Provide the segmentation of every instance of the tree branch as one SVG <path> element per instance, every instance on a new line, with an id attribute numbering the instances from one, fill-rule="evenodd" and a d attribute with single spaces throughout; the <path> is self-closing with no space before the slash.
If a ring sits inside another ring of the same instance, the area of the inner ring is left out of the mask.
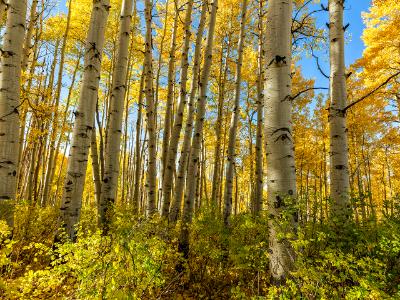
<path id="1" fill-rule="evenodd" d="M 312 90 L 327 90 L 330 88 L 322 87 L 312 87 L 308 88 L 299 92 L 295 95 L 291 97 L 291 100 L 293 100 L 297 98 L 304 93 L 309 91 Z"/>
<path id="2" fill-rule="evenodd" d="M 400 73 L 400 71 L 398 71 L 398 72 L 390 76 L 381 84 L 357 100 L 353 102 L 346 106 L 343 110 L 343 112 L 345 112 L 353 106 L 357 104 L 367 98 L 372 95 L 380 89 L 388 84 L 393 78 L 397 77 Z"/>

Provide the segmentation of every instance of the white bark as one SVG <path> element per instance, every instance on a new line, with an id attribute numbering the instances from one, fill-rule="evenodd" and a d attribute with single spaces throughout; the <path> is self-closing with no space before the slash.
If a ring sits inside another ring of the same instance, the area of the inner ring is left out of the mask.
<path id="1" fill-rule="evenodd" d="M 149 216 L 156 212 L 156 188 L 157 190 L 156 181 L 156 155 L 157 137 L 155 119 L 155 105 L 154 98 L 153 77 L 152 54 L 152 0 L 145 0 L 145 13 L 146 25 L 145 48 L 145 63 L 144 67 L 145 71 L 145 82 L 146 108 L 146 114 L 148 137 L 148 153 L 147 178 L 147 189 L 148 195 L 146 211 Z"/>
<path id="2" fill-rule="evenodd" d="M 130 34 L 130 30 L 132 14 L 133 0 L 124 0 L 122 5 L 117 53 L 117 57 L 113 73 L 113 81 L 111 95 L 108 128 L 108 139 L 105 151 L 105 168 L 99 207 L 100 223 L 107 227 L 113 204 L 115 203 L 115 198 L 117 190 L 119 171 L 119 160 L 124 102 L 126 91 L 126 82 L 129 54 Z"/>
<path id="3" fill-rule="evenodd" d="M 90 145 L 94 121 L 96 103 L 98 94 L 104 38 L 105 31 L 109 10 L 109 0 L 101 0 L 93 2 L 93 5 L 90 24 L 86 42 L 83 81 L 77 109 L 75 112 L 75 118 L 71 148 L 69 156 L 63 196 L 61 208 L 61 218 L 64 224 L 67 233 L 71 239 L 75 239 L 76 235 L 74 227 L 79 221 L 88 157 L 88 152 Z"/>
<path id="4" fill-rule="evenodd" d="M 179 139 L 181 132 L 184 114 L 187 101 L 187 91 L 188 69 L 189 65 L 188 56 L 190 44 L 191 32 L 190 27 L 192 20 L 193 0 L 189 0 L 187 5 L 184 26 L 185 35 L 184 38 L 184 43 L 181 61 L 180 90 L 180 96 L 179 101 L 175 115 L 172 132 L 167 154 L 166 165 L 164 171 L 163 188 L 162 186 L 163 198 L 163 204 L 161 214 L 163 216 L 168 216 L 172 189 L 173 175 L 176 168 L 176 161 Z"/>
<path id="5" fill-rule="evenodd" d="M 192 141 L 189 164 L 187 174 L 186 190 L 182 216 L 182 221 L 183 221 L 179 243 L 179 247 L 185 258 L 188 256 L 189 237 L 188 224 L 190 224 L 192 220 L 194 202 L 196 195 L 196 181 L 198 174 L 198 167 L 201 150 L 201 143 L 203 136 L 203 129 L 207 98 L 208 84 L 212 61 L 212 55 L 215 29 L 218 0 L 213 0 L 209 22 L 209 25 L 207 41 L 205 52 L 205 59 L 200 80 L 200 87 L 197 108 L 197 112 Z"/>
<path id="6" fill-rule="evenodd" d="M 263 132 L 262 128 L 263 124 L 263 108 L 264 96 L 262 87 L 265 79 L 264 76 L 264 49 L 263 38 L 264 40 L 263 29 L 263 2 L 264 1 L 260 0 L 259 7 L 259 18 L 258 29 L 259 33 L 258 56 L 258 63 L 257 86 L 257 119 L 256 142 L 256 163 L 255 178 L 256 182 L 255 186 L 254 207 L 254 214 L 257 215 L 262 211 L 263 199 Z"/>
<path id="7" fill-rule="evenodd" d="M 15 200 L 18 162 L 19 119 L 20 93 L 21 63 L 25 30 L 25 22 L 27 7 L 27 0 L 10 0 L 5 31 L 0 60 L 0 201 L 5 200 Z M 0 219 L 6 219 L 10 225 L 13 225 L 13 220 L 12 209 L 6 209 L 0 211 Z"/>
<path id="8" fill-rule="evenodd" d="M 282 215 L 288 207 L 289 200 L 296 195 L 296 181 L 291 114 L 292 107 L 291 100 L 291 48 L 292 0 L 270 0 L 267 14 L 266 35 L 266 64 L 267 62 L 265 93 L 265 134 L 267 165 L 268 198 L 269 212 L 269 237 L 270 271 L 273 279 L 279 282 L 288 276 L 289 272 L 293 267 L 294 257 L 292 249 L 288 241 L 279 237 L 284 221 Z M 290 223 L 294 223 L 297 218 L 294 216 Z"/>
<path id="9" fill-rule="evenodd" d="M 191 140 L 195 110 L 194 100 L 197 93 L 200 64 L 201 44 L 205 25 L 208 1 L 204 0 L 202 6 L 200 21 L 196 37 L 194 58 L 193 61 L 193 73 L 191 85 L 191 90 L 188 103 L 188 115 L 186 120 L 184 137 L 178 167 L 175 189 L 175 195 L 171 206 L 169 218 L 170 222 L 176 222 L 178 217 L 184 190 L 187 166 L 187 162 L 189 158 Z"/>
<path id="10" fill-rule="evenodd" d="M 223 216 L 224 224 L 227 225 L 229 224 L 229 218 L 231 214 L 232 210 L 232 204 L 233 196 L 232 192 L 233 188 L 233 178 L 235 166 L 235 150 L 237 131 L 238 124 L 240 112 L 240 103 L 241 81 L 241 72 L 243 60 L 243 48 L 245 36 L 245 30 L 247 7 L 247 0 L 243 0 L 242 5 L 242 10 L 240 31 L 240 35 L 238 43 L 238 58 L 236 66 L 235 91 L 234 106 L 230 127 L 229 134 L 229 138 L 227 155 L 226 170 L 226 175 L 224 199 L 224 211 Z"/>
<path id="11" fill-rule="evenodd" d="M 175 13 L 173 27 L 173 31 L 171 39 L 171 46 L 169 54 L 168 73 L 167 96 L 166 105 L 166 109 L 164 121 L 164 127 L 162 149 L 162 174 L 164 179 L 164 175 L 167 162 L 168 149 L 171 135 L 171 128 L 172 112 L 174 101 L 174 96 L 175 74 L 175 66 L 176 60 L 175 56 L 176 50 L 176 39 L 178 24 L 179 14 L 176 8 Z M 162 209 L 164 210 L 164 206 Z"/>
<path id="12" fill-rule="evenodd" d="M 345 65 L 344 54 L 344 39 L 343 16 L 343 10 L 344 0 L 329 0 L 330 30 L 330 95 L 331 101 L 329 111 L 330 137 L 330 168 L 331 178 L 330 183 L 331 197 L 333 201 L 333 212 L 337 217 L 342 216 L 346 216 L 349 212 L 349 179 L 348 156 L 348 149 L 347 132 L 345 111 L 343 109 L 347 106 L 346 83 Z"/>

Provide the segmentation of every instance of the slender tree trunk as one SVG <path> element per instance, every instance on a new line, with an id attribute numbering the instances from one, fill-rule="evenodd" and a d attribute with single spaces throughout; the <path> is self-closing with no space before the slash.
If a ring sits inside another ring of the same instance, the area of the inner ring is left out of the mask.
<path id="1" fill-rule="evenodd" d="M 229 135 L 229 140 L 227 156 L 226 169 L 226 175 L 224 199 L 224 209 L 223 218 L 225 226 L 229 226 L 229 218 L 231 214 L 232 210 L 233 190 L 233 184 L 235 164 L 235 150 L 238 122 L 239 122 L 240 108 L 241 77 L 241 71 L 243 60 L 243 50 L 245 35 L 245 29 L 247 9 L 247 0 L 243 0 L 242 5 L 241 21 L 240 34 L 238 45 L 238 58 L 236 66 L 235 91 L 235 96 L 233 112 L 230 126 Z"/>
<path id="2" fill-rule="evenodd" d="M 93 128 L 91 135 L 91 140 L 90 151 L 92 163 L 92 167 L 93 179 L 96 204 L 100 206 L 101 188 L 101 182 L 100 171 L 99 160 L 97 143 L 96 132 L 96 127 L 95 122 Z"/>
<path id="3" fill-rule="evenodd" d="M 188 56 L 190 44 L 191 32 L 190 27 L 192 20 L 193 0 L 189 0 L 187 6 L 184 24 L 184 33 L 185 31 L 183 50 L 181 60 L 180 89 L 179 101 L 173 125 L 166 161 L 166 166 L 164 171 L 162 193 L 163 191 L 163 202 L 161 214 L 163 216 L 168 216 L 169 212 L 172 188 L 173 176 L 176 166 L 176 161 L 179 139 L 181 132 L 184 114 L 187 101 L 187 91 L 188 69 L 189 65 Z"/>
<path id="4" fill-rule="evenodd" d="M 216 142 L 214 154 L 213 180 L 212 185 L 212 189 L 211 202 L 213 206 L 217 207 L 219 193 L 221 184 L 220 175 L 221 168 L 223 157 L 221 160 L 221 143 L 222 127 L 224 110 L 225 90 L 225 86 L 227 78 L 228 64 L 228 60 L 230 52 L 230 44 L 231 37 L 229 33 L 228 37 L 226 55 L 224 64 L 223 51 L 223 41 L 220 43 L 222 44 L 221 51 L 221 61 L 219 81 L 218 104 L 218 112 L 215 131 L 216 137 Z"/>
<path id="5" fill-rule="evenodd" d="M 16 197 L 17 180 L 18 160 L 19 154 L 17 150 L 19 149 L 19 117 L 20 95 L 21 61 L 23 48 L 22 48 L 25 30 L 25 22 L 27 7 L 27 0 L 10 0 L 5 31 L 0 60 L 0 201 L 4 204 L 0 208 L 0 218 L 5 219 L 10 226 L 13 226 L 13 202 L 9 203 L 3 200 L 9 200 L 14 201 Z"/>
<path id="6" fill-rule="evenodd" d="M 175 73 L 176 55 L 176 43 L 179 13 L 176 7 L 175 12 L 173 27 L 173 31 L 171 39 L 171 46 L 169 54 L 168 73 L 167 95 L 165 116 L 164 121 L 164 127 L 162 147 L 162 171 L 161 173 L 164 177 L 165 170 L 167 163 L 167 158 L 169 142 L 171 135 L 171 126 L 174 98 Z"/>
<path id="7" fill-rule="evenodd" d="M 94 116 L 98 93 L 102 55 L 104 42 L 104 37 L 109 9 L 109 0 L 101 0 L 93 3 L 90 25 L 86 43 L 83 83 L 78 103 L 77 111 L 75 113 L 75 120 L 72 139 L 71 148 L 69 156 L 63 196 L 61 208 L 61 217 L 69 237 L 74 240 L 76 238 L 75 225 L 79 221 L 88 157 L 88 152 L 90 145 L 94 121 Z"/>
<path id="8" fill-rule="evenodd" d="M 348 218 L 350 213 L 349 204 L 349 179 L 348 156 L 348 145 L 347 136 L 346 117 L 344 109 L 347 105 L 346 84 L 345 64 L 344 55 L 344 35 L 343 18 L 344 0 L 329 0 L 329 8 L 330 22 L 329 26 L 330 44 L 330 95 L 331 101 L 329 111 L 330 139 L 330 158 L 331 162 L 330 166 L 331 178 L 330 184 L 331 188 L 332 208 L 335 217 L 343 218 Z"/>
<path id="9" fill-rule="evenodd" d="M 255 201 L 254 211 L 255 215 L 259 215 L 262 210 L 263 200 L 263 128 L 263 110 L 264 96 L 263 92 L 264 74 L 264 56 L 263 41 L 264 37 L 263 32 L 263 2 L 264 1 L 260 0 L 259 7 L 259 25 L 258 23 L 259 31 L 258 60 L 257 90 L 257 118 L 256 141 L 256 167 L 255 169 L 256 181 L 254 201 Z"/>
<path id="10" fill-rule="evenodd" d="M 140 186 L 141 180 L 141 171 L 142 159 L 140 141 L 141 134 L 142 128 L 142 113 L 143 107 L 144 85 L 145 69 L 143 69 L 140 82 L 140 87 L 138 103 L 138 110 L 136 123 L 135 154 L 135 166 L 134 187 L 133 202 L 134 210 L 139 213 L 140 207 L 140 198 L 141 184 Z"/>
<path id="11" fill-rule="evenodd" d="M 179 251 L 183 254 L 184 258 L 188 258 L 189 244 L 189 229 L 188 227 L 192 220 L 193 210 L 193 206 L 195 198 L 196 188 L 196 182 L 198 174 L 198 167 L 201 148 L 201 143 L 203 136 L 203 129 L 206 106 L 208 87 L 208 82 L 211 69 L 212 59 L 212 55 L 214 38 L 218 0 L 213 0 L 209 22 L 209 25 L 207 41 L 205 52 L 205 59 L 200 81 L 200 86 L 196 119 L 192 141 L 190 159 L 187 174 L 186 190 L 182 218 L 182 226 L 179 241 Z"/>
<path id="12" fill-rule="evenodd" d="M 156 179 L 157 174 L 156 165 L 156 151 L 157 137 L 155 117 L 155 107 L 154 98 L 153 77 L 152 54 L 152 0 L 145 0 L 145 13 L 146 25 L 145 48 L 145 83 L 146 105 L 146 113 L 148 137 L 148 153 L 147 178 L 147 182 L 146 184 L 148 193 L 147 206 L 147 216 L 153 215 L 156 211 L 156 188 L 157 190 Z"/>
<path id="13" fill-rule="evenodd" d="M 124 102 L 126 91 L 126 81 L 128 66 L 130 38 L 130 29 L 132 14 L 133 0 L 124 0 L 120 20 L 121 20 L 119 34 L 116 63 L 114 68 L 113 77 L 113 84 L 110 101 L 109 121 L 108 128 L 109 136 L 105 151 L 105 168 L 99 207 L 100 223 L 104 226 L 104 230 L 107 230 L 110 220 L 117 190 L 119 171 L 119 160 L 122 125 Z"/>
<path id="14" fill-rule="evenodd" d="M 55 98 L 54 113 L 49 147 L 50 149 L 47 168 L 42 202 L 45 206 L 48 201 L 51 184 L 53 180 L 55 169 L 55 162 L 56 150 L 55 146 L 58 129 L 59 116 L 58 115 L 59 107 L 59 103 L 61 96 L 62 81 L 64 68 L 66 47 L 67 47 L 68 36 L 70 27 L 71 14 L 72 10 L 71 11 L 73 1 L 71 0 L 69 4 L 69 8 L 68 12 L 66 28 L 64 34 L 61 51 L 59 67 L 58 76 L 58 80 Z"/>
<path id="15" fill-rule="evenodd" d="M 269 234 L 270 272 L 274 281 L 278 283 L 287 277 L 294 264 L 294 252 L 288 241 L 279 237 L 281 228 L 289 227 L 288 230 L 297 223 L 297 215 L 290 219 L 287 226 L 281 223 L 285 223 L 282 215 L 290 206 L 292 201 L 296 194 L 296 179 L 291 114 L 292 109 L 291 100 L 291 40 L 292 8 L 293 4 L 292 0 L 270 0 L 268 3 L 266 39 L 266 60 L 267 64 L 265 94 L 265 137 L 267 162 L 269 219 Z"/>
<path id="16" fill-rule="evenodd" d="M 178 171 L 176 179 L 175 194 L 170 210 L 169 221 L 173 222 L 177 221 L 181 205 L 184 190 L 186 175 L 187 163 L 190 153 L 190 148 L 193 125 L 195 110 L 195 105 L 194 101 L 197 93 L 200 67 L 200 59 L 202 38 L 205 25 L 208 4 L 208 0 L 203 1 L 199 25 L 196 37 L 194 58 L 193 65 L 193 73 L 191 85 L 191 91 L 188 103 L 188 115 L 186 120 L 184 137 L 178 167 Z"/>

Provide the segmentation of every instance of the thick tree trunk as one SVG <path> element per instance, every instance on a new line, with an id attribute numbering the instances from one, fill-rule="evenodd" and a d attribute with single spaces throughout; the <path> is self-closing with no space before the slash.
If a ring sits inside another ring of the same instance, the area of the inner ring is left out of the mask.
<path id="1" fill-rule="evenodd" d="M 72 143 L 68 161 L 67 171 L 61 208 L 61 217 L 69 237 L 74 240 L 76 237 L 75 226 L 79 220 L 88 158 L 88 152 L 90 145 L 94 121 L 95 110 L 98 93 L 105 30 L 109 11 L 109 0 L 94 1 L 91 17 L 90 25 L 86 43 L 83 82 L 76 113 L 72 139 Z"/>
<path id="2" fill-rule="evenodd" d="M 331 162 L 330 166 L 331 178 L 330 182 L 332 203 L 332 212 L 336 217 L 343 218 L 347 218 L 349 214 L 349 180 L 348 157 L 348 149 L 347 132 L 345 111 L 343 109 L 347 106 L 346 80 L 344 54 L 344 35 L 343 18 L 344 0 L 329 0 L 329 10 L 330 20 L 329 29 L 330 41 L 330 95 L 331 101 L 329 111 L 330 137 L 330 158 Z"/>
<path id="3" fill-rule="evenodd" d="M 190 44 L 191 32 L 190 27 L 192 20 L 193 0 L 189 0 L 187 6 L 184 24 L 184 32 L 185 30 L 183 50 L 181 60 L 180 89 L 180 96 L 179 101 L 175 115 L 171 137 L 169 144 L 165 167 L 164 171 L 162 192 L 163 194 L 163 201 L 161 213 L 162 216 L 168 216 L 169 212 L 172 188 L 173 176 L 176 166 L 176 160 L 179 141 L 185 109 L 187 102 L 187 91 L 188 69 L 189 65 L 188 56 Z"/>
<path id="4" fill-rule="evenodd" d="M 126 81 L 128 66 L 130 38 L 130 29 L 132 14 L 133 0 L 125 0 L 121 11 L 120 24 L 116 63 L 114 68 L 112 89 L 111 93 L 108 129 L 109 134 L 105 152 L 105 168 L 99 207 L 100 224 L 107 230 L 116 196 L 117 190 L 119 171 L 119 160 L 124 102 L 126 91 Z"/>
<path id="5" fill-rule="evenodd" d="M 203 129 L 206 106 L 208 87 L 208 82 L 211 68 L 214 37 L 217 11 L 218 5 L 218 0 L 213 0 L 209 22 L 209 25 L 207 41 L 205 52 L 205 59 L 200 81 L 200 86 L 196 119 L 192 141 L 190 157 L 187 175 L 186 190 L 182 216 L 182 227 L 179 240 L 179 249 L 186 259 L 187 258 L 189 249 L 189 229 L 188 227 L 192 220 L 193 209 L 196 193 L 196 185 L 198 173 L 198 167 L 201 148 L 201 143 L 203 136 Z"/>
<path id="6" fill-rule="evenodd" d="M 2 201 L 9 200 L 14 201 L 16 197 L 18 160 L 19 154 L 18 152 L 19 125 L 20 88 L 22 47 L 24 38 L 25 28 L 25 22 L 27 7 L 27 0 L 10 0 L 5 31 L 0 60 L 0 200 L 6 205 L 1 205 L 0 214 L 0 219 L 6 219 L 9 225 L 13 226 L 13 204 Z"/>
<path id="7" fill-rule="evenodd" d="M 242 5 L 240 35 L 238 43 L 238 58 L 236 66 L 235 91 L 234 105 L 232 117 L 230 126 L 229 135 L 229 139 L 227 156 L 226 169 L 226 175 L 224 199 L 224 209 L 223 218 L 225 226 L 229 226 L 229 218 L 231 214 L 232 210 L 233 190 L 233 184 L 235 164 L 235 150 L 238 122 L 239 122 L 240 108 L 241 77 L 241 71 L 243 59 L 243 50 L 245 35 L 245 29 L 247 9 L 247 0 L 243 0 Z"/>
<path id="8" fill-rule="evenodd" d="M 152 0 L 145 0 L 145 13 L 146 25 L 145 48 L 145 84 L 146 106 L 146 113 L 148 137 L 148 153 L 147 178 L 147 183 L 146 183 L 148 195 L 147 204 L 147 216 L 153 215 L 156 211 L 156 191 L 157 187 L 156 182 L 156 177 L 157 173 L 156 168 L 156 150 L 157 138 L 155 118 L 155 105 L 154 100 L 153 77 L 152 54 Z"/>
<path id="9" fill-rule="evenodd" d="M 274 281 L 279 282 L 285 279 L 293 268 L 294 260 L 294 253 L 288 241 L 284 238 L 280 238 L 281 230 L 291 230 L 298 218 L 294 216 L 289 221 L 285 221 L 283 216 L 288 209 L 292 209 L 291 204 L 296 194 L 296 179 L 291 114 L 292 107 L 291 100 L 291 48 L 292 0 L 270 0 L 267 14 L 266 39 L 266 64 L 267 62 L 265 93 L 265 133 L 268 185 L 269 225 L 269 235 L 270 271 Z"/>
<path id="10" fill-rule="evenodd" d="M 194 101 L 197 93 L 200 68 L 200 59 L 202 38 L 205 25 L 208 2 L 209 1 L 205 0 L 203 2 L 199 25 L 196 37 L 194 58 L 193 59 L 193 73 L 191 85 L 191 91 L 188 103 L 188 115 L 186 120 L 184 137 L 178 167 L 178 171 L 176 179 L 175 191 L 175 195 L 171 206 L 169 219 L 172 223 L 177 221 L 181 205 L 182 198 L 184 190 L 186 175 L 187 163 L 190 153 L 190 147 L 193 125 L 195 110 L 195 105 Z"/>

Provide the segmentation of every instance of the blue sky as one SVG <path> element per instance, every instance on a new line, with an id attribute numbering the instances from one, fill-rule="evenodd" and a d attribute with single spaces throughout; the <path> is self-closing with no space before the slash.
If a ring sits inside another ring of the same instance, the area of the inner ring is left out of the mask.
<path id="1" fill-rule="evenodd" d="M 371 4 L 371 0 L 347 0 L 345 9 L 344 24 L 350 23 L 350 25 L 346 32 L 345 58 L 347 67 L 349 66 L 362 56 L 364 45 L 361 37 L 364 27 L 362 19 L 362 12 L 367 12 Z M 305 57 L 303 54 L 300 64 L 302 66 L 303 74 L 306 78 L 314 78 L 316 81 L 316 86 L 321 87 L 328 87 L 329 83 L 327 79 L 321 75 L 316 66 L 315 61 L 312 57 Z M 329 61 L 328 57 L 329 53 L 326 48 L 326 51 L 321 51 L 317 53 L 320 58 L 320 62 L 326 74 L 329 74 Z M 328 12 L 320 12 L 317 16 L 317 26 L 321 28 L 326 28 L 325 22 L 326 24 L 328 21 Z M 328 0 L 323 0 L 322 2 L 326 7 Z M 318 9 L 321 4 L 315 4 Z"/>

